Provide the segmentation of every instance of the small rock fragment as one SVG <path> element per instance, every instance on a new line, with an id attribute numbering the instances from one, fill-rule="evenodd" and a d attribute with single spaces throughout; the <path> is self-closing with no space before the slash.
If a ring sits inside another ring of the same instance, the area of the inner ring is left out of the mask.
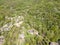
<path id="1" fill-rule="evenodd" d="M 60 45 L 58 43 L 54 42 L 50 42 L 50 44 L 48 45 Z"/>
<path id="2" fill-rule="evenodd" d="M 38 31 L 37 31 L 33 29 L 29 30 L 28 29 L 28 33 L 29 33 L 33 35 L 36 34 L 34 35 L 38 35 Z"/>

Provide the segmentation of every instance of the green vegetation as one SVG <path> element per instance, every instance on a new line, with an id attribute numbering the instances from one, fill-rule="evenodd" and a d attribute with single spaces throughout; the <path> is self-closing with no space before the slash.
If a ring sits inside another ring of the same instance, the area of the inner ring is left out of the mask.
<path id="1" fill-rule="evenodd" d="M 49 42 L 56 42 L 59 38 L 60 40 L 60 1 L 58 0 L 0 0 L 0 36 L 3 35 L 5 39 L 4 44 L 5 45 L 49 45 Z M 34 31 L 32 31 L 33 34 L 30 34 L 28 31 L 30 30 L 34 30 Z M 22 38 L 20 38 L 19 39 L 19 34 L 20 36 L 21 37 L 22 35 Z M 36 31 L 36 33 L 34 32 L 35 30 Z"/>

